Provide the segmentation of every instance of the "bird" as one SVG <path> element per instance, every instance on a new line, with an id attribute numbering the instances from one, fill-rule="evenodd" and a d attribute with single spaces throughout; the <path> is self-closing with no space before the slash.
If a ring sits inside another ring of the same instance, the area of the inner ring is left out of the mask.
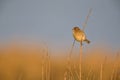
<path id="1" fill-rule="evenodd" d="M 90 42 L 86 37 L 86 36 L 83 30 L 82 31 L 79 27 L 75 26 L 76 27 L 73 27 L 72 31 L 74 39 L 79 42 L 80 42 L 81 46 L 82 44 L 83 41 L 89 44 Z"/>

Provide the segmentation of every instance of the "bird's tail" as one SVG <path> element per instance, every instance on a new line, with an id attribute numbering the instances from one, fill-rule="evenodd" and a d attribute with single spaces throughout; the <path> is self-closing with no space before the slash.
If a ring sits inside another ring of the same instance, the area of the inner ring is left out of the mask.
<path id="1" fill-rule="evenodd" d="M 90 41 L 87 39 L 85 39 L 85 43 L 86 41 L 89 45 Z"/>

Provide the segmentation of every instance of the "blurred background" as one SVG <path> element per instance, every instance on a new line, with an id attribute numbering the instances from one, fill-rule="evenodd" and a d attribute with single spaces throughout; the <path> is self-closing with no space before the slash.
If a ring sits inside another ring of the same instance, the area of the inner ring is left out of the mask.
<path id="1" fill-rule="evenodd" d="M 72 28 L 75 26 L 79 26 L 81 29 L 90 8 L 94 9 L 93 10 L 91 15 L 88 21 L 87 26 L 85 29 L 86 34 L 91 43 L 91 44 L 86 46 L 90 47 L 100 44 L 109 46 L 111 49 L 115 50 L 119 50 L 120 48 L 120 23 L 120 1 L 118 0 L 0 0 L 0 42 L 2 43 L 6 43 L 10 41 L 16 40 L 29 42 L 37 42 L 35 43 L 45 42 L 50 47 L 52 51 L 62 50 L 63 49 L 68 50 L 70 47 L 73 41 L 72 32 Z"/>

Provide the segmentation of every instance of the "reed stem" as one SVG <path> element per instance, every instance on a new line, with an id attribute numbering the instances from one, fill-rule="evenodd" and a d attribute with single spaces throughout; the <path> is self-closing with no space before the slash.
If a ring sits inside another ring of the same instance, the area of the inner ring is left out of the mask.
<path id="1" fill-rule="evenodd" d="M 80 45 L 80 53 L 79 66 L 79 77 L 80 75 L 79 80 L 82 80 L 82 70 L 81 72 L 82 68 L 81 70 L 82 64 L 82 45 Z"/>

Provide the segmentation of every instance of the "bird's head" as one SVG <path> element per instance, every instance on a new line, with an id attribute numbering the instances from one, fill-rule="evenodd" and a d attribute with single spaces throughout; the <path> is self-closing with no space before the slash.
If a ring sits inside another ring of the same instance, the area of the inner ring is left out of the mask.
<path id="1" fill-rule="evenodd" d="M 71 30 L 75 31 L 79 31 L 80 29 L 80 28 L 76 26 Z"/>

